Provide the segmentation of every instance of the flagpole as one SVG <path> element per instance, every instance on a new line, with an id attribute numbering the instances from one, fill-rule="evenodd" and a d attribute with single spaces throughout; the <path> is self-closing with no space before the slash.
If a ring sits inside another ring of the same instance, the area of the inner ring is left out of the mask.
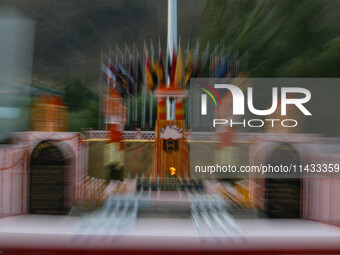
<path id="1" fill-rule="evenodd" d="M 146 88 L 144 84 L 143 93 L 143 98 L 142 96 L 143 100 L 143 115 L 142 124 L 142 128 L 145 128 L 146 114 Z"/>
<path id="2" fill-rule="evenodd" d="M 135 102 L 135 122 L 138 122 L 138 84 L 139 80 L 138 80 L 136 80 L 135 91 L 136 91 Z M 142 74 L 139 74 L 138 65 L 139 58 L 139 54 L 137 51 L 136 69 L 135 67 L 136 73 L 136 79 L 137 79 L 138 79 L 139 75 L 140 75 Z"/>
<path id="3" fill-rule="evenodd" d="M 105 128 L 107 131 L 108 127 L 108 124 L 111 118 L 109 118 L 109 88 L 110 82 L 110 78 L 108 75 L 107 79 L 106 94 L 106 95 L 105 116 Z M 109 56 L 107 62 L 107 68 L 111 69 L 110 68 L 110 64 L 111 52 L 109 52 Z"/>
<path id="4" fill-rule="evenodd" d="M 131 125 L 130 124 L 130 119 L 131 115 L 130 110 L 131 110 L 130 105 L 130 96 L 128 95 L 126 100 L 128 101 L 126 103 L 127 107 L 127 126 Z"/>
<path id="5" fill-rule="evenodd" d="M 136 121 L 135 116 L 136 116 L 135 109 L 136 109 L 135 107 L 137 95 L 136 85 L 137 81 L 136 78 L 137 80 L 137 75 L 136 70 L 137 72 L 136 68 L 134 67 L 135 59 L 135 48 L 133 43 L 132 58 L 131 66 L 134 68 L 135 71 L 136 69 L 135 73 L 135 77 L 133 78 L 135 78 L 133 86 L 134 94 L 133 102 L 132 107 L 133 107 L 132 118 L 132 122 L 135 122 Z"/>
<path id="6" fill-rule="evenodd" d="M 152 126 L 152 107 L 153 109 L 152 103 L 153 95 L 151 91 L 150 90 L 150 94 L 149 99 L 150 97 L 149 106 L 149 128 L 153 127 Z M 152 58 L 152 61 L 153 61 L 154 61 L 154 56 L 155 54 L 152 40 L 151 38 L 150 46 L 150 50 Z M 153 63 L 154 62 L 152 62 L 151 65 L 152 65 L 152 69 L 154 68 Z M 152 70 L 152 72 L 155 72 L 155 70 Z M 156 86 L 156 84 L 152 85 L 155 86 Z"/>
<path id="7" fill-rule="evenodd" d="M 168 0 L 168 23 L 167 46 L 168 47 L 167 51 L 170 58 L 170 61 L 172 61 L 173 49 L 176 53 L 177 49 L 177 0 Z M 172 116 L 170 116 L 171 112 L 172 104 L 169 98 L 167 98 L 167 120 L 172 119 Z M 170 87 L 170 78 L 168 75 L 167 80 L 167 87 Z"/>
<path id="8" fill-rule="evenodd" d="M 153 108 L 153 94 L 150 90 L 150 106 L 149 121 L 149 128 L 152 128 L 153 118 L 153 112 L 152 114 Z"/>
<path id="9" fill-rule="evenodd" d="M 144 77 L 143 88 L 142 97 L 143 103 L 142 107 L 143 105 L 142 122 L 142 128 L 145 128 L 145 124 L 146 110 L 146 86 L 145 81 L 146 83 L 146 77 L 145 77 Z M 144 75 L 145 76 L 145 70 L 146 58 L 145 60 L 146 54 L 146 44 L 144 39 L 144 56 L 143 65 Z"/>
<path id="10" fill-rule="evenodd" d="M 98 97 L 99 101 L 98 110 L 98 130 L 100 130 L 101 126 L 101 99 L 102 101 L 101 92 L 101 84 L 100 86 L 101 82 L 102 73 L 103 57 L 103 53 L 101 48 L 100 55 L 100 73 L 98 81 Z"/>
<path id="11" fill-rule="evenodd" d="M 170 54 L 171 57 L 174 49 L 176 52 L 177 48 L 177 0 L 168 0 L 168 39 L 168 51 Z"/>

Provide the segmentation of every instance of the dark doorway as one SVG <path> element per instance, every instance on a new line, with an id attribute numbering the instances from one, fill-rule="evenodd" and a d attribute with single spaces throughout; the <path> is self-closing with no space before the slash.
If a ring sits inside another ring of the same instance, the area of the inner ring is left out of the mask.
<path id="1" fill-rule="evenodd" d="M 67 163 L 64 155 L 54 142 L 50 141 L 43 141 L 36 146 L 32 152 L 30 158 L 30 181 L 29 185 L 30 189 L 29 196 L 29 213 L 34 214 L 67 214 L 66 201 L 66 183 Z"/>
<path id="2" fill-rule="evenodd" d="M 300 177 L 296 178 L 285 178 L 282 175 L 277 178 L 266 178 L 266 198 L 267 216 L 270 218 L 300 218 L 301 198 L 301 182 Z M 269 158 L 267 164 L 274 166 L 278 166 L 282 165 L 287 166 L 294 165 L 298 166 L 301 162 L 298 152 L 289 144 L 282 144 L 276 148 Z"/>

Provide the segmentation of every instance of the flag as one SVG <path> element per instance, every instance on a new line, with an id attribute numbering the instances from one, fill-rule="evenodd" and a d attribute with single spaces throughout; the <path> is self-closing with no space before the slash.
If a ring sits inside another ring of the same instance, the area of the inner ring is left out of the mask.
<path id="1" fill-rule="evenodd" d="M 177 57 L 175 73 L 174 81 L 175 85 L 176 86 L 180 87 L 182 85 L 183 73 L 183 64 L 182 55 L 181 46 L 179 46 Z"/>
<path id="2" fill-rule="evenodd" d="M 171 52 L 167 51 L 166 65 L 166 69 L 167 75 L 170 79 L 171 77 L 171 58 L 170 53 Z"/>
<path id="3" fill-rule="evenodd" d="M 101 70 L 103 78 L 106 80 L 109 85 L 109 81 L 112 79 L 112 75 L 109 65 L 109 61 L 108 59 L 106 64 L 104 61 L 101 65 Z"/>
<path id="4" fill-rule="evenodd" d="M 191 49 L 190 51 L 189 49 L 188 54 L 185 66 L 185 72 L 184 81 L 184 85 L 188 84 L 189 81 L 193 71 L 193 55 Z"/>
<path id="5" fill-rule="evenodd" d="M 216 77 L 221 78 L 223 78 L 227 76 L 227 62 L 226 58 L 222 58 L 222 60 L 217 64 L 216 69 Z"/>
<path id="6" fill-rule="evenodd" d="M 105 77 L 107 84 L 107 91 L 108 95 L 112 95 L 112 94 L 117 92 L 120 94 L 118 95 L 124 96 L 125 92 L 124 89 L 119 82 L 120 81 L 118 76 L 117 75 L 117 67 L 111 59 L 110 57 L 107 61 L 107 63 L 102 63 L 102 72 L 104 77 Z"/>
<path id="7" fill-rule="evenodd" d="M 216 55 L 211 59 L 210 68 L 212 76 L 215 77 L 217 76 L 217 70 L 219 66 L 221 61 L 220 57 L 218 53 L 216 53 Z"/>
<path id="8" fill-rule="evenodd" d="M 135 76 L 134 72 L 133 67 L 132 59 L 130 59 L 129 70 L 128 76 L 128 80 L 129 90 L 130 94 L 135 95 L 135 91 L 134 87 L 135 81 Z"/>
<path id="9" fill-rule="evenodd" d="M 147 87 L 152 91 L 154 88 L 154 81 L 152 75 L 150 64 L 150 62 L 147 50 L 145 52 L 145 62 L 146 60 L 145 69 L 145 74 Z"/>
<path id="10" fill-rule="evenodd" d="M 151 57 L 151 73 L 153 81 L 153 88 L 152 90 L 156 89 L 158 76 L 157 75 L 157 68 L 156 63 L 154 58 L 154 54 L 152 54 Z"/>
<path id="11" fill-rule="evenodd" d="M 170 66 L 171 66 L 170 69 L 170 86 L 173 86 L 175 76 L 176 66 L 176 56 L 175 47 L 173 47 L 172 58 L 172 60 Z"/>
<path id="12" fill-rule="evenodd" d="M 117 61 L 115 68 L 116 66 L 116 76 L 117 92 L 124 98 L 129 90 L 128 85 L 127 73 L 122 65 L 118 62 Z"/>
<path id="13" fill-rule="evenodd" d="M 193 71 L 191 77 L 193 77 L 198 78 L 200 75 L 200 68 L 199 70 L 200 62 L 200 56 L 198 56 L 196 60 L 196 63 L 194 64 Z"/>
<path id="14" fill-rule="evenodd" d="M 139 94 L 141 91 L 142 86 L 143 82 L 143 75 L 141 65 L 139 60 L 138 58 L 137 65 L 137 75 L 136 84 L 137 82 L 136 86 L 137 88 L 136 94 Z"/>
<path id="15" fill-rule="evenodd" d="M 116 80 L 115 75 L 114 66 L 111 60 L 109 59 L 108 58 L 107 63 L 103 62 L 102 65 L 102 74 L 105 79 L 107 86 L 109 86 L 113 88 L 111 89 L 115 89 L 116 85 Z"/>
<path id="16" fill-rule="evenodd" d="M 159 61 L 157 67 L 157 73 L 159 86 L 163 86 L 165 82 L 164 68 L 163 63 L 162 53 L 161 49 L 160 44 L 159 42 Z"/>

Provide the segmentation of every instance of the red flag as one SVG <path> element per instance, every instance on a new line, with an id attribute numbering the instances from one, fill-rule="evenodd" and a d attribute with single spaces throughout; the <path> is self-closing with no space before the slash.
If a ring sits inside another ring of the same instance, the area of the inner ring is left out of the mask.
<path id="1" fill-rule="evenodd" d="M 174 80 L 176 69 L 176 56 L 175 47 L 173 47 L 172 61 L 171 64 L 170 79 L 170 86 L 174 86 Z"/>
<path id="2" fill-rule="evenodd" d="M 164 85 L 165 81 L 165 77 L 164 70 L 162 54 L 160 46 L 159 47 L 159 62 L 157 66 L 157 73 L 159 85 L 160 87 Z"/>

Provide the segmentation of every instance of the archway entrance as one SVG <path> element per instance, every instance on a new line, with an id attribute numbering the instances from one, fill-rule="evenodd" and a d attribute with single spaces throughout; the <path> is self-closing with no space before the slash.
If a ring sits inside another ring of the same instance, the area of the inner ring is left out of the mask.
<path id="1" fill-rule="evenodd" d="M 34 214 L 63 214 L 67 213 L 66 200 L 66 191 L 67 161 L 63 153 L 53 141 L 43 141 L 36 146 L 32 152 L 30 158 L 30 174 L 29 191 L 29 213 Z"/>
<path id="2" fill-rule="evenodd" d="M 267 216 L 270 218 L 300 218 L 301 198 L 301 182 L 299 174 L 297 178 L 282 178 L 282 176 L 277 176 L 280 178 L 266 178 L 266 200 Z M 274 151 L 269 158 L 267 164 L 274 166 L 281 166 L 279 165 L 287 166 L 294 165 L 298 166 L 301 162 L 298 152 L 289 144 L 280 144 Z"/>

